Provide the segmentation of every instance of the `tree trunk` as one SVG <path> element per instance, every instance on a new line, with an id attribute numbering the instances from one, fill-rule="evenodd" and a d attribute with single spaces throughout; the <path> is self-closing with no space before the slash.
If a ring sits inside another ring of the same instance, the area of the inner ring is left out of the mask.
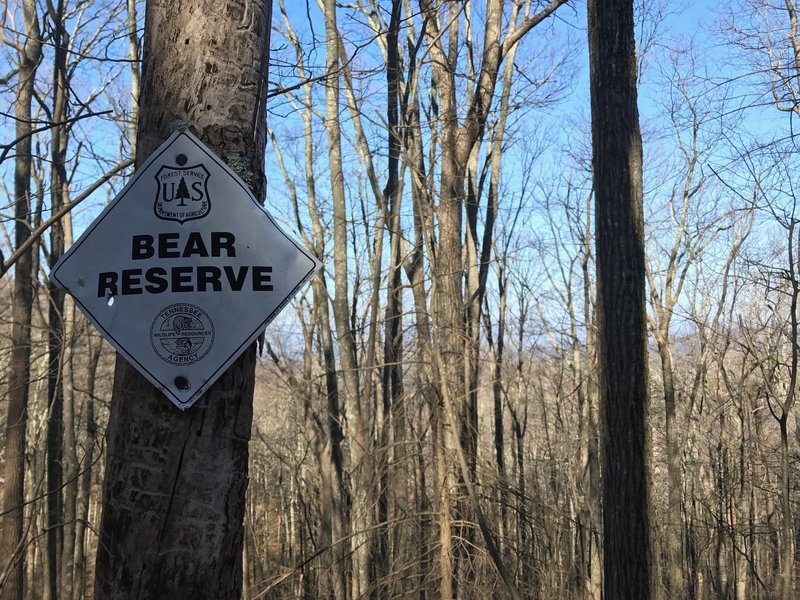
<path id="1" fill-rule="evenodd" d="M 791 490 L 789 449 L 787 419 L 789 415 L 785 413 L 779 421 L 780 429 L 780 439 L 781 455 L 780 459 L 781 471 L 781 503 L 782 507 L 781 530 L 781 583 L 780 588 L 781 600 L 790 600 L 793 596 L 793 577 L 795 569 L 795 562 L 793 524 L 791 505 Z"/>
<path id="2" fill-rule="evenodd" d="M 74 372 L 75 360 L 74 356 L 76 311 L 73 299 L 66 296 L 64 307 L 64 348 L 62 357 L 63 405 L 63 539 L 63 550 L 60 567 L 61 591 L 61 600 L 72 600 L 74 596 L 74 575 L 76 538 L 78 481 L 79 477 L 78 470 L 79 466 L 77 453 L 76 434 L 76 414 Z M 69 246 L 71 219 L 68 218 L 65 229 Z"/>
<path id="3" fill-rule="evenodd" d="M 47 287 L 49 300 L 48 309 L 49 349 L 48 392 L 49 406 L 47 430 L 47 577 L 50 599 L 56 600 L 63 585 L 61 578 L 61 560 L 63 549 L 63 529 L 64 523 L 62 489 L 63 485 L 63 368 L 64 348 L 68 342 L 65 338 L 64 315 L 65 292 L 51 280 Z M 65 11 L 64 0 L 59 0 L 49 14 L 52 20 L 54 53 L 53 98 L 51 141 L 50 187 L 51 210 L 54 214 L 69 201 L 69 185 L 65 164 L 69 135 L 69 130 L 66 121 L 68 117 L 68 97 L 67 52 L 69 37 L 65 29 Z M 59 220 L 50 227 L 50 252 L 48 258 L 50 271 L 65 251 L 64 226 Z"/>
<path id="4" fill-rule="evenodd" d="M 86 534 L 89 523 L 89 513 L 92 500 L 92 476 L 94 472 L 94 459 L 96 442 L 95 401 L 97 374 L 102 347 L 101 340 L 92 332 L 87 332 L 88 355 L 86 395 L 78 444 L 84 448 L 84 454 L 80 469 L 76 505 L 75 556 L 74 562 L 75 578 L 75 598 L 87 598 L 87 545 Z"/>
<path id="5" fill-rule="evenodd" d="M 599 389 L 602 408 L 603 435 L 604 563 L 604 596 L 610 599 L 647 600 L 656 590 L 651 554 L 649 510 L 647 395 L 647 370 L 642 189 L 642 150 L 638 119 L 633 9 L 632 0 L 589 1 L 588 8 L 594 185 L 596 218 Z"/>
<path id="6" fill-rule="evenodd" d="M 369 508 L 369 484 L 372 474 L 369 465 L 369 431 L 365 415 L 367 408 L 361 401 L 357 354 L 355 340 L 350 321 L 348 262 L 349 231 L 342 162 L 341 132 L 339 124 L 341 70 L 345 69 L 340 54 L 341 43 L 336 18 L 336 1 L 324 0 L 326 42 L 326 125 L 333 214 L 333 233 L 334 291 L 332 302 L 335 329 L 338 341 L 343 397 L 348 413 L 354 416 L 351 428 L 351 494 L 352 500 L 350 521 L 353 525 L 349 533 L 352 562 L 351 597 L 355 599 L 367 593 L 370 569 L 371 512 Z"/>
<path id="7" fill-rule="evenodd" d="M 313 413 L 311 387 L 305 392 L 306 404 L 304 414 L 307 428 L 313 431 L 318 441 L 315 445 L 321 481 L 321 533 L 317 548 L 330 548 L 323 555 L 324 572 L 330 587 L 330 592 L 335 600 L 344 600 L 347 596 L 348 580 L 346 535 L 347 527 L 347 491 L 344 480 L 343 437 L 343 412 L 341 404 L 329 305 L 330 296 L 325 275 L 323 270 L 313 280 L 313 323 L 318 333 L 322 367 L 324 371 L 326 403 L 324 421 L 317 426 Z M 315 153 L 312 116 L 313 96 L 312 86 L 305 70 L 303 49 L 286 13 L 284 2 L 280 0 L 279 5 L 288 36 L 294 47 L 298 74 L 307 81 L 302 87 L 307 110 L 302 111 L 304 148 L 305 192 L 311 232 L 311 237 L 306 234 L 302 225 L 298 225 L 305 242 L 321 261 L 325 255 L 326 231 L 322 222 L 316 196 Z M 306 332 L 307 337 L 304 358 L 304 372 L 310 381 L 312 356 L 311 332 Z M 289 188 L 295 214 L 299 214 L 299 197 L 293 180 L 282 166 L 284 177 Z M 308 591 L 319 586 L 319 580 L 312 582 L 309 577 L 303 584 Z M 278 161 L 283 165 L 281 153 L 275 144 Z"/>
<path id="8" fill-rule="evenodd" d="M 666 519 L 666 524 L 664 533 L 666 557 L 665 565 L 668 594 L 674 597 L 684 597 L 687 592 L 686 587 L 683 540 L 682 514 L 683 490 L 681 434 L 677 417 L 677 402 L 674 378 L 675 372 L 672 361 L 671 344 L 668 329 L 657 334 L 657 343 L 660 359 L 664 394 L 665 416 L 665 433 L 667 449 L 667 465 L 668 485 Z"/>
<path id="9" fill-rule="evenodd" d="M 589 549 L 591 556 L 589 562 L 590 575 L 587 581 L 587 596 L 592 600 L 602 600 L 602 514 L 600 465 L 597 417 L 597 375 L 595 313 L 591 298 L 591 282 L 589 272 L 589 264 L 592 251 L 592 197 L 587 195 L 585 203 L 586 209 L 586 219 L 583 240 L 581 265 L 583 288 L 584 310 L 584 323 L 586 324 L 587 372 L 586 392 L 587 398 L 583 408 L 583 420 L 587 433 L 586 445 L 584 450 L 586 469 L 584 481 L 589 511 L 589 524 L 592 530 L 591 542 Z"/>
<path id="10" fill-rule="evenodd" d="M 793 586 L 795 569 L 794 522 L 792 514 L 792 484 L 791 480 L 788 423 L 791 411 L 795 403 L 798 377 L 798 369 L 800 369 L 800 348 L 798 344 L 800 332 L 800 321 L 797 316 L 800 302 L 800 281 L 798 277 L 797 268 L 800 263 L 797 259 L 800 255 L 800 244 L 795 245 L 795 231 L 798 222 L 793 220 L 789 226 L 788 237 L 788 277 L 791 289 L 789 324 L 789 342 L 790 348 L 789 373 L 786 395 L 780 406 L 781 412 L 778 420 L 780 433 L 780 474 L 782 515 L 781 526 L 781 600 L 790 600 L 793 594 Z M 800 242 L 800 227 L 798 229 L 798 242 Z"/>
<path id="11" fill-rule="evenodd" d="M 138 33 L 137 0 L 126 0 L 126 26 L 128 37 L 128 45 L 131 74 L 131 100 L 130 119 L 126 131 L 131 154 L 136 155 L 136 138 L 139 110 L 139 103 L 141 87 L 140 54 L 141 48 Z"/>
<path id="12" fill-rule="evenodd" d="M 181 412 L 119 356 L 117 362 L 109 426 L 103 514 L 98 548 L 95 598 L 237 598 L 241 595 L 243 523 L 256 351 L 252 345 L 189 411 Z M 264 198 L 263 158 L 266 135 L 264 116 L 271 16 L 271 0 L 230 0 L 224 3 L 154 0 L 147 5 L 137 156 L 138 165 L 174 130 L 189 127 L 249 184 L 256 198 Z"/>
<path id="13" fill-rule="evenodd" d="M 389 598 L 399 596 L 406 588 L 403 582 L 391 583 L 391 567 L 401 560 L 399 550 L 404 542 L 410 542 L 407 525 L 399 523 L 392 528 L 387 522 L 393 515 L 406 515 L 408 508 L 408 486 L 410 473 L 406 448 L 406 403 L 403 391 L 402 274 L 403 253 L 401 247 L 403 233 L 401 223 L 401 196 L 400 173 L 401 133 L 399 129 L 399 97 L 400 69 L 399 34 L 402 4 L 401 0 L 392 0 L 390 21 L 387 31 L 387 144 L 388 148 L 387 181 L 383 193 L 389 212 L 388 222 L 390 254 L 390 271 L 385 312 L 384 365 L 382 369 L 382 391 L 383 417 L 381 446 L 385 449 L 386 459 L 381 474 L 382 483 L 379 504 L 380 539 L 378 558 L 376 562 L 376 579 L 385 578 L 380 597 Z"/>
<path id="14" fill-rule="evenodd" d="M 8 382 L 6 436 L 2 513 L 0 521 L 0 596 L 3 600 L 21 600 L 24 596 L 24 488 L 27 415 L 30 372 L 32 307 L 34 298 L 33 277 L 33 255 L 35 251 L 32 247 L 21 255 L 15 266 L 14 279 L 14 300 L 12 308 L 11 353 L 8 365 Z M 41 53 L 41 41 L 35 0 L 26 0 L 23 4 L 26 41 L 20 52 L 17 92 L 15 102 L 16 136 L 19 141 L 15 149 L 14 184 L 15 244 L 18 249 L 30 237 L 30 187 L 32 163 L 32 141 L 31 104 L 36 70 Z"/>

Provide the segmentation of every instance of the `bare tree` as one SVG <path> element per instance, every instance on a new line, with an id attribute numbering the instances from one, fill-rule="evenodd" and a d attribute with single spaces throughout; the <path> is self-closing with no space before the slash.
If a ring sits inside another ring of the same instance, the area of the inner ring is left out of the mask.
<path id="1" fill-rule="evenodd" d="M 800 364 L 800 278 L 798 274 L 800 239 L 800 220 L 797 216 L 793 186 L 790 179 L 783 191 L 789 191 L 792 200 L 786 212 L 781 212 L 768 200 L 767 209 L 784 232 L 786 242 L 782 249 L 784 267 L 770 268 L 765 264 L 755 265 L 764 278 L 765 292 L 769 298 L 766 321 L 750 318 L 747 323 L 740 317 L 740 328 L 743 335 L 746 352 L 751 356 L 763 388 L 763 398 L 769 412 L 779 426 L 779 493 L 781 513 L 780 530 L 780 573 L 778 590 L 781 600 L 789 600 L 794 594 L 795 550 L 795 525 L 793 517 L 792 487 L 790 465 L 789 419 L 797 399 L 798 368 Z M 778 171 L 784 176 L 788 175 L 782 168 Z"/>
<path id="2" fill-rule="evenodd" d="M 9 361 L 8 394 L 2 515 L 0 519 L 0 595 L 4 600 L 21 600 L 24 596 L 24 552 L 26 540 L 24 532 L 24 489 L 26 434 L 31 354 L 31 328 L 35 272 L 33 268 L 34 249 L 29 247 L 17 260 L 14 273 L 14 301 L 12 311 L 11 356 Z M 15 248 L 21 248 L 30 237 L 32 148 L 33 125 L 31 108 L 36 73 L 42 51 L 42 41 L 36 2 L 32 0 L 25 0 L 22 5 L 24 20 L 24 34 L 13 44 L 18 54 L 17 91 L 14 105 L 16 141 L 14 171 L 14 188 Z"/>
<path id="3" fill-rule="evenodd" d="M 467 351 L 466 309 L 462 279 L 465 268 L 462 251 L 464 236 L 463 218 L 467 193 L 467 167 L 478 144 L 482 141 L 502 62 L 522 38 L 564 3 L 558 0 L 549 3 L 540 12 L 530 15 L 504 37 L 503 30 L 504 7 L 502 2 L 491 0 L 486 4 L 482 55 L 464 118 L 460 123 L 457 97 L 456 66 L 461 39 L 459 29 L 461 7 L 454 3 L 447 5 L 426 0 L 420 2 L 425 24 L 425 38 L 432 63 L 432 79 L 441 145 L 440 174 L 438 201 L 435 210 L 438 236 L 428 249 L 432 271 L 432 321 L 434 337 L 434 378 L 443 407 L 443 430 L 445 437 L 440 444 L 441 452 L 440 462 L 448 462 L 447 455 L 454 454 L 457 459 L 459 477 L 469 495 L 474 481 L 477 432 L 477 411 L 465 375 L 465 357 L 470 355 Z M 440 592 L 442 597 L 453 596 L 452 541 L 450 537 L 448 475 L 440 467 L 441 524 L 440 561 L 442 567 Z M 480 523 L 480 508 L 471 499 L 469 505 Z M 493 546 L 489 532 L 481 526 L 481 531 L 488 546 Z M 504 567 L 493 557 L 501 575 Z M 480 312 L 482 302 L 475 307 Z"/>
<path id="4" fill-rule="evenodd" d="M 599 386 L 602 411 L 603 467 L 604 592 L 607 598 L 652 598 L 656 592 L 651 543 L 648 470 L 649 438 L 647 431 L 648 402 L 645 303 L 644 230 L 642 200 L 642 150 L 637 107 L 637 68 L 634 35 L 633 4 L 632 0 L 592 1 L 588 5 L 593 160 L 596 230 Z"/>
<path id="5" fill-rule="evenodd" d="M 723 213 L 719 190 L 708 184 L 710 172 L 703 165 L 714 152 L 719 138 L 708 131 L 715 127 L 721 103 L 715 101 L 698 68 L 697 57 L 682 48 L 671 49 L 665 72 L 667 91 L 661 101 L 669 118 L 668 127 L 674 131 L 676 158 L 651 168 L 653 188 L 646 192 L 649 199 L 646 272 L 651 313 L 648 318 L 658 352 L 663 393 L 667 478 L 667 501 L 663 531 L 664 549 L 664 573 L 668 595 L 687 596 L 691 582 L 687 565 L 685 540 L 683 455 L 692 431 L 691 422 L 697 404 L 699 388 L 693 384 L 707 366 L 709 355 L 704 353 L 695 363 L 697 377 L 681 377 L 673 358 L 675 352 L 673 336 L 680 301 L 686 292 L 687 283 L 701 266 L 706 250 L 712 247 L 719 234 L 731 225 Z"/>
<path id="6" fill-rule="evenodd" d="M 103 515 L 98 548 L 95 594 L 96 598 L 122 598 L 137 594 L 168 598 L 190 595 L 202 597 L 237 597 L 241 594 L 244 500 L 247 481 L 247 444 L 250 434 L 256 348 L 251 346 L 188 413 L 181 413 L 124 360 L 118 358 L 109 427 Z M 235 163 L 241 177 L 249 183 L 256 198 L 264 198 L 263 156 L 266 133 L 264 118 L 271 2 L 233 3 L 222 11 L 215 3 L 149 2 L 146 15 L 142 86 L 136 160 L 140 164 L 174 128 L 190 127 L 224 159 Z M 179 498 L 193 498 L 196 502 L 183 502 Z M 143 516 L 143 502 L 150 508 Z M 241 61 L 230 61 L 233 54 Z"/>

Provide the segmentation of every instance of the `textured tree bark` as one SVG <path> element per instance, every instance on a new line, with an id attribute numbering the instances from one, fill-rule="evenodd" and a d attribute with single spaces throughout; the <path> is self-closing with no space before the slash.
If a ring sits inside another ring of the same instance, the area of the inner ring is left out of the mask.
<path id="1" fill-rule="evenodd" d="M 65 297 L 64 314 L 62 370 L 63 392 L 63 496 L 63 549 L 60 566 L 61 594 L 62 600 L 71 600 L 76 597 L 74 586 L 77 515 L 77 504 L 79 473 L 79 465 L 77 453 L 75 385 L 74 373 L 75 359 L 74 355 L 76 314 L 75 302 L 69 297 Z M 72 221 L 68 216 L 64 226 L 66 247 L 70 246 L 72 242 L 71 237 Z"/>
<path id="2" fill-rule="evenodd" d="M 128 37 L 129 58 L 131 62 L 131 106 L 130 121 L 126 129 L 132 154 L 136 155 L 136 143 L 141 85 L 140 55 L 141 51 L 138 30 L 138 22 L 136 0 L 126 0 L 126 26 Z"/>
<path id="3" fill-rule="evenodd" d="M 98 548 L 95 598 L 237 598 L 241 596 L 243 523 L 256 351 L 251 346 L 191 409 L 183 413 L 118 356 L 108 433 L 108 453 L 104 489 L 104 508 Z M 147 5 L 137 153 L 138 165 L 175 129 L 189 127 L 249 184 L 257 199 L 264 196 L 263 158 L 267 131 L 264 119 L 272 0 L 232 0 L 224 1 L 153 0 Z"/>
<path id="4" fill-rule="evenodd" d="M 387 181 L 383 193 L 389 212 L 388 224 L 390 255 L 390 270 L 384 319 L 385 335 L 383 346 L 383 366 L 381 370 L 383 414 L 381 445 L 386 449 L 387 459 L 380 471 L 382 485 L 379 501 L 379 521 L 381 525 L 375 569 L 377 579 L 386 578 L 379 596 L 385 598 L 397 597 L 407 592 L 404 581 L 388 583 L 392 565 L 401 560 L 403 546 L 410 538 L 408 526 L 404 524 L 388 525 L 389 519 L 397 515 L 405 515 L 408 510 L 408 485 L 410 473 L 406 448 L 406 403 L 403 384 L 403 299 L 402 268 L 403 256 L 402 243 L 400 171 L 401 135 L 399 128 L 399 90 L 401 70 L 399 37 L 402 8 L 402 0 L 392 0 L 389 24 L 387 30 L 387 144 L 388 148 Z"/>
<path id="5" fill-rule="evenodd" d="M 348 266 L 349 231 L 342 159 L 341 130 L 339 124 L 340 94 L 340 80 L 343 63 L 336 14 L 336 1 L 324 0 L 324 9 L 326 40 L 326 127 L 331 188 L 333 229 L 334 295 L 332 299 L 333 319 L 338 345 L 342 385 L 339 389 L 345 407 L 349 407 L 353 417 L 350 450 L 351 472 L 351 503 L 348 521 L 352 524 L 348 533 L 352 565 L 350 598 L 359 598 L 367 592 L 370 576 L 370 559 L 371 515 L 368 509 L 368 488 L 371 475 L 368 465 L 369 432 L 365 417 L 366 408 L 360 404 L 360 386 L 355 338 L 350 323 L 350 300 Z"/>
<path id="6" fill-rule="evenodd" d="M 14 280 L 14 299 L 12 313 L 11 353 L 8 368 L 7 418 L 3 493 L 0 523 L 0 597 L 4 600 L 22 600 L 24 588 L 24 486 L 27 415 L 30 369 L 32 308 L 34 295 L 33 282 L 33 248 L 20 255 L 15 267 Z M 35 0 L 26 0 L 23 4 L 25 31 L 27 40 L 20 50 L 17 95 L 15 102 L 16 137 L 20 140 L 15 149 L 14 183 L 15 247 L 20 248 L 29 239 L 31 168 L 32 164 L 31 115 L 31 103 L 36 69 L 41 55 L 41 41 Z"/>
<path id="7" fill-rule="evenodd" d="M 687 581 L 684 575 L 685 566 L 683 541 L 683 519 L 682 515 L 683 487 L 681 433 L 677 416 L 677 401 L 674 377 L 675 371 L 672 360 L 671 343 L 668 330 L 658 336 L 657 343 L 661 364 L 665 406 L 665 432 L 667 451 L 668 497 L 666 514 L 667 526 L 664 533 L 666 557 L 664 566 L 668 590 L 673 597 L 684 597 L 688 590 L 686 586 Z"/>
<path id="8" fill-rule="evenodd" d="M 597 282 L 599 387 L 603 427 L 604 569 L 604 597 L 614 599 L 646 600 L 656 591 L 651 554 L 648 492 L 647 371 L 642 186 L 642 147 L 638 120 L 633 5 L 632 0 L 589 0 L 588 9 L 594 183 L 596 210 Z"/>
<path id="9" fill-rule="evenodd" d="M 366 593 L 369 580 L 369 514 L 367 510 L 367 480 L 369 472 L 365 473 L 369 443 L 364 418 L 365 407 L 360 405 L 360 387 L 355 340 L 350 324 L 350 298 L 348 268 L 348 252 L 349 240 L 347 207 L 342 166 L 342 154 L 341 131 L 339 126 L 340 82 L 343 60 L 340 54 L 339 30 L 336 19 L 336 2 L 332 0 L 324 0 L 326 56 L 325 67 L 327 74 L 325 90 L 325 109 L 333 216 L 333 257 L 334 271 L 333 284 L 334 294 L 332 299 L 333 319 L 338 344 L 342 386 L 338 387 L 341 398 L 340 408 L 348 408 L 353 416 L 350 451 L 351 473 L 351 503 L 347 521 L 352 525 L 347 532 L 351 558 L 350 597 L 357 598 Z"/>
<path id="10" fill-rule="evenodd" d="M 48 383 L 49 411 L 47 425 L 47 547 L 46 573 L 50 598 L 57 599 L 62 588 L 67 599 L 71 597 L 71 586 L 65 587 L 61 577 L 61 561 L 63 554 L 64 519 L 62 490 L 63 486 L 63 416 L 64 404 L 63 363 L 66 340 L 63 321 L 66 293 L 51 280 L 47 285 L 48 297 L 48 350 L 49 354 Z M 50 189 L 51 212 L 56 212 L 69 202 L 69 184 L 65 163 L 69 140 L 69 128 L 66 122 L 69 116 L 68 98 L 70 93 L 67 69 L 67 50 L 70 40 L 65 28 L 65 8 L 63 0 L 59 0 L 49 14 L 53 29 L 52 42 L 54 49 L 53 72 L 53 93 L 51 142 Z M 54 222 L 50 229 L 50 249 L 48 261 L 50 270 L 65 252 L 64 222 Z"/>
<path id="11" fill-rule="evenodd" d="M 74 598 L 87 598 L 87 551 L 86 536 L 92 499 L 91 490 L 94 458 L 97 441 L 94 407 L 98 367 L 102 348 L 99 336 L 89 332 L 86 341 L 88 348 L 87 380 L 83 415 L 79 422 L 80 426 L 78 438 L 79 445 L 85 449 L 78 478 L 78 490 L 76 502 L 75 560 L 74 558 L 75 584 Z"/>
<path id="12" fill-rule="evenodd" d="M 780 405 L 781 412 L 778 420 L 780 432 L 780 474 L 782 515 L 781 526 L 782 531 L 781 544 L 781 600 L 789 600 L 794 593 L 793 585 L 796 560 L 795 556 L 792 508 L 792 486 L 790 476 L 790 459 L 788 425 L 790 413 L 796 401 L 797 380 L 800 367 L 800 352 L 798 344 L 800 333 L 800 320 L 797 315 L 800 302 L 800 281 L 798 277 L 798 256 L 796 248 L 797 223 L 793 220 L 788 227 L 787 238 L 788 278 L 791 288 L 789 324 L 789 375 L 786 394 Z M 796 43 L 796 52 L 800 52 Z M 792 38 L 796 42 L 796 35 Z"/>
<path id="13" fill-rule="evenodd" d="M 585 202 L 586 220 L 583 238 L 581 265 L 583 296 L 583 318 L 587 328 L 586 338 L 587 358 L 586 401 L 583 406 L 582 422 L 586 432 L 586 444 L 581 450 L 583 464 L 586 466 L 583 479 L 590 526 L 592 531 L 589 549 L 590 556 L 589 563 L 590 575 L 586 582 L 586 596 L 592 600 L 602 600 L 602 518 L 599 443 L 597 412 L 597 377 L 595 311 L 591 298 L 591 289 L 592 285 L 589 273 L 589 266 L 592 249 L 592 195 L 587 195 Z"/>

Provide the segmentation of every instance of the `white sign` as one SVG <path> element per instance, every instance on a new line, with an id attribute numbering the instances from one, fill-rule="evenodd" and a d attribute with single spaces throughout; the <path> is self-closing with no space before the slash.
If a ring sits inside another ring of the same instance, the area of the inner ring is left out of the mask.
<path id="1" fill-rule="evenodd" d="M 54 267 L 50 278 L 72 295 L 83 312 L 118 352 L 181 409 L 189 408 L 258 336 L 321 264 L 307 251 L 283 232 L 253 196 L 246 184 L 206 146 L 190 133 L 174 133 L 149 157 L 129 182 Z"/>

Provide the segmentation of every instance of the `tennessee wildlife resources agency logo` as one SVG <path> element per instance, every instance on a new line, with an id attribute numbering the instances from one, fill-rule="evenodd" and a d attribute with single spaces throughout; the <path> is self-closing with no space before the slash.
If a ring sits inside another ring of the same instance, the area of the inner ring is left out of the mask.
<path id="1" fill-rule="evenodd" d="M 198 306 L 188 303 L 178 303 L 165 307 L 158 313 L 151 326 L 150 331 L 151 345 L 158 356 L 164 361 L 173 365 L 186 365 L 195 363 L 203 358 L 209 352 L 214 341 L 214 326 L 207 313 Z"/>
<path id="2" fill-rule="evenodd" d="M 155 175 L 157 186 L 157 191 L 154 209 L 156 216 L 161 219 L 175 221 L 182 223 L 191 220 L 203 218 L 210 212 L 211 206 L 208 191 L 208 181 L 210 173 L 202 163 L 191 167 L 162 166 Z"/>

